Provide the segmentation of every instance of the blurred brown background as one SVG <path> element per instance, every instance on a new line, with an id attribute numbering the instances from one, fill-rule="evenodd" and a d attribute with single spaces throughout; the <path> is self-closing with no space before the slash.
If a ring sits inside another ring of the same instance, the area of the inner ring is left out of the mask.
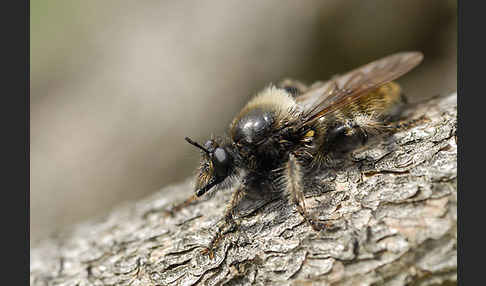
<path id="1" fill-rule="evenodd" d="M 325 79 L 394 52 L 420 49 L 425 55 L 425 61 L 415 71 L 399 80 L 411 100 L 456 91 L 457 1 L 440 0 L 318 1 L 163 1 L 31 0 L 31 118 L 31 242 L 43 237 L 54 230 L 84 219 L 105 213 L 116 204 L 140 198 L 168 184 L 177 182 L 192 174 L 198 160 L 198 152 L 183 140 L 185 135 L 202 142 L 211 135 L 224 132 L 233 116 L 251 96 L 268 84 L 286 77 L 296 78 L 308 83 Z"/>

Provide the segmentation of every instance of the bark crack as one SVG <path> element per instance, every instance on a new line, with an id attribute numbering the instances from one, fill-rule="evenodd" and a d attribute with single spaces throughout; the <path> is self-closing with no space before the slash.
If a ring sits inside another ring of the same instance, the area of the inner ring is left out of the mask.
<path id="1" fill-rule="evenodd" d="M 50 238 L 34 244 L 31 250 L 30 285 L 295 285 L 316 283 L 330 285 L 430 285 L 457 281 L 457 144 L 456 140 L 457 98 L 454 94 L 418 103 L 409 113 L 410 119 L 426 115 L 429 121 L 399 132 L 358 150 L 353 151 L 346 157 L 337 159 L 332 168 L 307 174 L 304 182 L 306 207 L 319 218 L 333 223 L 331 228 L 316 232 L 305 222 L 285 196 L 279 196 L 269 200 L 248 197 L 241 210 L 239 227 L 225 236 L 215 250 L 213 259 L 200 251 L 209 243 L 215 224 L 222 216 L 222 209 L 232 192 L 219 192 L 210 199 L 195 201 L 171 216 L 165 211 L 182 198 L 181 194 L 192 195 L 192 178 L 174 186 L 170 186 L 141 201 L 115 209 L 106 217 L 77 225 Z"/>

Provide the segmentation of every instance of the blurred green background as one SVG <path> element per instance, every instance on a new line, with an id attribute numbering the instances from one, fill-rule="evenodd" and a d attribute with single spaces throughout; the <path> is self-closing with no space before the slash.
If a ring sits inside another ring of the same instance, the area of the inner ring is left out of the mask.
<path id="1" fill-rule="evenodd" d="M 447 94 L 456 91 L 457 2 L 445 0 L 311 1 L 225 1 L 123 1 L 94 1 L 32 0 L 30 21 L 31 37 L 30 59 L 31 63 L 31 146 L 31 242 L 44 237 L 52 231 L 93 216 L 101 215 L 120 203 L 140 198 L 165 186 L 190 176 L 197 164 L 199 153 L 182 139 L 187 135 L 201 142 L 211 135 L 224 132 L 234 115 L 250 97 L 269 83 L 288 77 L 302 80 L 307 83 L 323 80 L 394 52 L 419 49 L 426 55 L 423 64 L 399 80 L 411 101 L 440 94 Z"/>

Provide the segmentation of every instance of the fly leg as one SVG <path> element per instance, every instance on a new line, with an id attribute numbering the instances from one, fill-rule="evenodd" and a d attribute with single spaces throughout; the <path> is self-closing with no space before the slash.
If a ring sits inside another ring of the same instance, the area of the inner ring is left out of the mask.
<path id="1" fill-rule="evenodd" d="M 276 87 L 281 88 L 287 91 L 291 96 L 295 98 L 306 92 L 308 88 L 304 84 L 299 81 L 290 79 L 285 79 L 278 83 Z"/>
<path id="2" fill-rule="evenodd" d="M 402 120 L 397 122 L 393 122 L 388 124 L 384 126 L 387 131 L 390 132 L 396 132 L 405 130 L 413 127 L 423 123 L 431 121 L 424 115 L 423 115 L 418 118 L 409 120 Z"/>
<path id="3" fill-rule="evenodd" d="M 322 151 L 323 155 L 327 155 L 330 151 L 346 152 L 360 145 L 358 144 L 365 145 L 368 141 L 369 137 L 369 133 L 374 133 L 374 128 L 377 128 L 377 126 L 372 127 L 371 125 L 361 124 L 363 122 L 352 120 L 348 120 L 345 122 L 340 122 L 338 123 L 327 131 L 325 140 Z"/>
<path id="4" fill-rule="evenodd" d="M 240 184 L 233 193 L 231 199 L 227 205 L 225 211 L 223 219 L 220 220 L 216 226 L 217 230 L 217 234 L 212 240 L 207 248 L 203 250 L 203 254 L 208 254 L 212 260 L 214 257 L 214 250 L 217 246 L 226 233 L 233 231 L 237 227 L 237 223 L 234 218 L 234 213 L 239 203 L 245 194 L 245 186 Z"/>
<path id="5" fill-rule="evenodd" d="M 292 201 L 296 204 L 298 212 L 299 212 L 314 230 L 318 231 L 327 228 L 327 224 L 319 222 L 313 215 L 309 214 L 306 208 L 304 199 L 303 186 L 302 180 L 303 176 L 301 169 L 301 165 L 293 154 L 289 154 L 289 159 L 285 166 L 284 171 L 284 176 L 286 183 L 286 192 L 290 194 Z"/>
<path id="6" fill-rule="evenodd" d="M 174 215 L 182 209 L 190 205 L 196 201 L 197 197 L 196 195 L 193 195 L 182 202 L 174 204 L 170 209 L 165 211 L 165 215 L 173 217 Z"/>

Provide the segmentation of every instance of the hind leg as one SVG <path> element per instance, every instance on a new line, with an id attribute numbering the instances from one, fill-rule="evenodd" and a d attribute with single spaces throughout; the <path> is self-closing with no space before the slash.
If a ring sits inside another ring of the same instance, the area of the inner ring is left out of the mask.
<path id="1" fill-rule="evenodd" d="M 391 133 L 406 130 L 423 123 L 431 121 L 424 115 L 423 115 L 419 117 L 419 118 L 407 120 L 403 120 L 396 122 L 392 122 L 385 125 L 384 127 L 386 131 Z"/>
<path id="2" fill-rule="evenodd" d="M 323 155 L 327 155 L 330 151 L 346 152 L 352 149 L 360 144 L 362 145 L 366 144 L 371 133 L 376 133 L 370 127 L 370 122 L 362 120 L 350 119 L 341 122 L 337 122 L 331 129 L 330 127 L 326 133 L 325 141 L 322 146 L 322 150 Z M 377 126 L 373 126 L 374 130 Z"/>

